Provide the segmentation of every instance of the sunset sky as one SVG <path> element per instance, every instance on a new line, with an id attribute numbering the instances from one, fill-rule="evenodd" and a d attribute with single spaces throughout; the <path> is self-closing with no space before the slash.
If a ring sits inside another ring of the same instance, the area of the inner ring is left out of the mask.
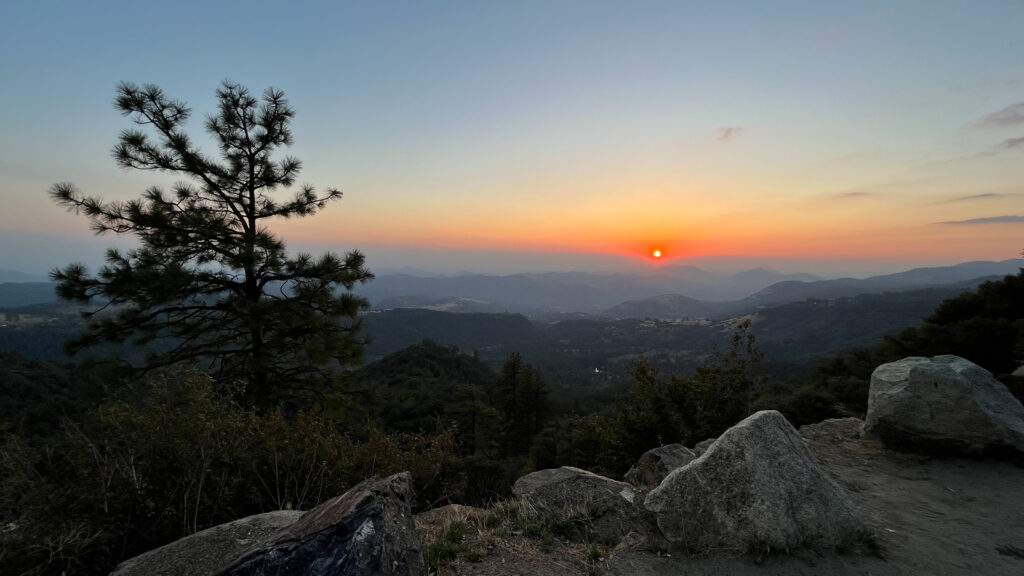
<path id="1" fill-rule="evenodd" d="M 284 90 L 297 111 L 291 153 L 305 162 L 301 182 L 341 188 L 346 197 L 317 216 L 276 226 L 293 249 L 366 251 L 371 270 L 410 266 L 441 271 L 611 270 L 644 269 L 664 262 L 710 264 L 715 256 L 740 266 L 769 265 L 785 271 L 888 272 L 902 267 L 1017 258 L 1024 241 L 1024 2 L 1009 0 L 662 2 L 531 1 L 493 2 L 273 2 L 64 2 L 10 0 L 0 5 L 0 268 L 42 273 L 76 259 L 95 266 L 113 237 L 92 238 L 85 218 L 66 213 L 46 197 L 51 184 L 66 180 L 107 199 L 127 199 L 168 178 L 117 169 L 108 151 L 129 124 L 111 105 L 117 82 L 152 83 L 191 105 L 196 136 L 222 79 L 238 81 L 258 93 L 270 85 Z"/>

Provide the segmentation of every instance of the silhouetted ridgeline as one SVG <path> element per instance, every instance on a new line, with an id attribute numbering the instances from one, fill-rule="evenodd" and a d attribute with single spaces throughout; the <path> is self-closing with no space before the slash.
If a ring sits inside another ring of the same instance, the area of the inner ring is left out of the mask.
<path id="1" fill-rule="evenodd" d="M 2 282 L 0 286 L 0 307 L 16 307 L 53 302 L 57 300 L 56 285 L 50 282 Z"/>
<path id="2" fill-rule="evenodd" d="M 894 274 L 858 279 L 821 280 L 806 274 L 783 274 L 763 269 L 751 270 L 732 275 L 718 275 L 690 266 L 669 266 L 648 274 L 594 274 L 570 272 L 500 276 L 469 275 L 428 277 L 408 275 L 383 275 L 357 289 L 378 309 L 405 307 L 432 307 L 438 310 L 461 310 L 479 312 L 520 312 L 532 315 L 555 312 L 582 312 L 620 317 L 708 317 L 721 318 L 750 311 L 764 306 L 818 298 L 832 299 L 886 291 L 901 291 L 955 284 L 969 290 L 987 279 L 1015 273 L 1024 265 L 1023 259 L 998 262 L 970 262 L 948 267 L 920 268 Z M 667 294 L 676 302 L 662 302 L 663 307 L 650 314 L 643 310 L 616 310 L 622 303 L 649 300 L 664 300 Z"/>

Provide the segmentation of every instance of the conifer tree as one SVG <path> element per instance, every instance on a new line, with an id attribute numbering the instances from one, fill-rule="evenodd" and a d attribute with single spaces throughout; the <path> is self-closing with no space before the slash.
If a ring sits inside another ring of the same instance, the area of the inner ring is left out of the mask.
<path id="1" fill-rule="evenodd" d="M 505 438 L 504 449 L 506 455 L 524 454 L 529 450 L 531 439 L 543 427 L 548 410 L 547 389 L 539 372 L 522 358 L 521 354 L 514 351 L 506 361 L 502 368 L 496 387 L 495 407 L 501 412 L 505 419 L 504 434 Z"/>
<path id="2" fill-rule="evenodd" d="M 99 308 L 87 313 L 87 331 L 67 343 L 69 353 L 102 342 L 128 342 L 142 346 L 166 338 L 147 359 L 146 368 L 185 363 L 206 367 L 217 377 L 241 380 L 247 401 L 267 405 L 299 390 L 319 389 L 329 381 L 332 367 L 355 361 L 361 353 L 357 313 L 367 302 L 350 292 L 355 283 L 372 279 L 361 253 L 289 256 L 282 240 L 267 227 L 272 219 L 310 216 L 343 195 L 335 188 L 320 192 L 303 184 L 289 200 L 277 200 L 278 193 L 294 184 L 302 163 L 291 156 L 274 157 L 279 148 L 292 144 L 291 122 L 295 113 L 280 90 L 267 89 L 258 100 L 243 86 L 225 81 L 217 92 L 219 110 L 205 119 L 205 130 L 220 149 L 217 157 L 204 154 L 184 130 L 191 111 L 183 102 L 170 99 L 155 85 L 120 84 L 114 106 L 138 126 L 122 131 L 112 154 L 119 167 L 170 173 L 182 179 L 168 189 L 151 186 L 138 199 L 107 202 L 97 196 L 86 196 L 70 183 L 54 184 L 49 193 L 58 204 L 88 217 L 95 232 L 134 235 L 139 245 L 126 251 L 108 249 L 104 265 L 94 277 L 79 263 L 51 272 L 61 298 L 83 302 L 99 300 Z"/>

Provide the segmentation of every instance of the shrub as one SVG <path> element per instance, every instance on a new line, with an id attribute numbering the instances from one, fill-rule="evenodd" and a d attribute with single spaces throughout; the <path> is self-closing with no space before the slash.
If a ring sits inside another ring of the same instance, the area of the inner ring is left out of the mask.
<path id="1" fill-rule="evenodd" d="M 388 435 L 377 431 L 360 441 L 347 436 L 334 422 L 316 413 L 300 412 L 290 416 L 274 411 L 262 413 L 237 405 L 206 376 L 192 373 L 155 380 L 129 400 L 106 401 L 84 422 L 65 421 L 64 431 L 34 445 L 17 436 L 7 435 L 0 453 L 0 528 L 0 558 L 13 573 L 45 574 L 66 572 L 105 574 L 120 561 L 199 530 L 256 513 L 285 508 L 306 509 L 343 492 L 364 477 L 411 470 L 419 492 L 429 494 L 442 484 L 444 461 L 452 449 L 452 433 Z"/>

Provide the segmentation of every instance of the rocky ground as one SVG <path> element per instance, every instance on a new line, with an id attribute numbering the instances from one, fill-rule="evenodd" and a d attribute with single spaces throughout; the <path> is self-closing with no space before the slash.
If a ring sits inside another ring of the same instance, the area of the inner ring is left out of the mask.
<path id="1" fill-rule="evenodd" d="M 575 542 L 509 519 L 510 507 L 491 511 L 449 506 L 417 516 L 417 523 L 426 549 L 439 540 L 453 519 L 463 525 L 465 534 L 458 545 L 450 549 L 456 558 L 438 564 L 435 574 L 491 576 L 506 575 L 554 576 L 568 574 L 600 574 L 648 576 L 732 574 L 739 575 L 828 574 L 851 575 L 961 574 L 1024 575 L 1024 465 L 996 461 L 929 457 L 890 450 L 875 441 L 862 439 L 859 434 L 860 420 L 844 419 L 804 427 L 801 432 L 822 465 L 849 493 L 862 512 L 875 537 L 859 549 L 844 552 L 774 551 L 761 557 L 711 554 L 690 557 L 633 549 L 624 543 L 612 548 L 593 543 Z"/>

